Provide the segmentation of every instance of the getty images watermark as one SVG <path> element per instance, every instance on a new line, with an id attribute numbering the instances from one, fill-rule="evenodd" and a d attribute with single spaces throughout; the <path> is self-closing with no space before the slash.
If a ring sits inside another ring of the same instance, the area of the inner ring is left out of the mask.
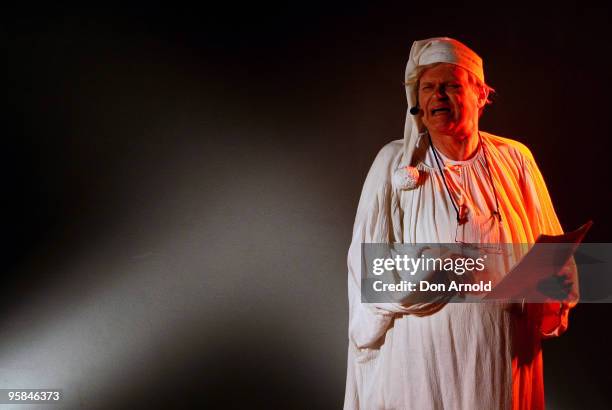
<path id="1" fill-rule="evenodd" d="M 406 254 L 400 255 L 396 253 L 395 257 L 379 258 L 374 258 L 372 262 L 372 275 L 381 276 L 386 273 L 399 272 L 409 275 L 413 277 L 422 272 L 445 272 L 461 276 L 467 273 L 484 272 L 486 267 L 485 262 L 487 255 L 475 258 L 469 257 L 427 257 L 423 254 L 417 257 L 410 257 Z M 439 291 L 474 292 L 490 291 L 492 287 L 492 280 L 485 281 L 481 280 L 477 283 L 467 283 L 457 280 L 451 280 L 447 283 L 433 282 L 423 279 L 417 281 L 402 280 L 394 283 L 386 283 L 381 279 L 373 281 L 373 288 L 375 292 L 416 291 Z"/>
<path id="2" fill-rule="evenodd" d="M 386 244 L 362 244 L 361 294 L 363 303 L 417 303 L 440 302 L 458 303 L 467 302 L 526 302 L 541 303 L 553 300 L 605 303 L 612 302 L 612 244 L 593 244 L 547 243 L 527 244 Z"/>

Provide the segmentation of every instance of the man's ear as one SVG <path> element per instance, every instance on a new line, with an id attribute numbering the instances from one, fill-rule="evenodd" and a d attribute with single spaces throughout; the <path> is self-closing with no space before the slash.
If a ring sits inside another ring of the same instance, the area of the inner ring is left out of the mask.
<path id="1" fill-rule="evenodd" d="M 478 103 L 478 108 L 481 109 L 485 106 L 488 99 L 488 89 L 487 91 L 485 87 L 479 87 L 478 94 L 478 100 L 477 105 Z"/>

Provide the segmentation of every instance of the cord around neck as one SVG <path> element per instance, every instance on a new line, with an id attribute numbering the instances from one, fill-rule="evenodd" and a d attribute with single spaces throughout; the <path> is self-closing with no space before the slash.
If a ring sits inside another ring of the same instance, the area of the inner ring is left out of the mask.
<path id="1" fill-rule="evenodd" d="M 499 204 L 497 192 L 490 168 L 488 156 L 488 151 L 483 143 L 481 134 L 478 131 L 478 136 L 479 138 L 477 151 L 482 148 L 488 177 L 493 191 L 495 202 L 495 210 L 492 212 L 493 216 L 497 217 L 500 223 L 502 220 L 501 214 L 499 210 Z M 458 224 L 461 224 L 461 219 L 458 205 L 457 205 L 448 185 L 446 178 L 440 163 L 443 162 L 439 155 L 441 155 L 437 150 L 434 145 L 430 134 L 428 133 L 429 142 L 433 152 L 436 164 L 443 179 L 444 185 L 452 204 L 456 214 L 456 219 Z"/>

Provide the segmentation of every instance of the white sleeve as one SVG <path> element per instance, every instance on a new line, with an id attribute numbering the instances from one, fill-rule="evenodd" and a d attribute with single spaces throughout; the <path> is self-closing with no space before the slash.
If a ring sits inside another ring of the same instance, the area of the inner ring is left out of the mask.
<path id="1" fill-rule="evenodd" d="M 532 229 L 536 236 L 541 234 L 556 235 L 563 233 L 543 177 L 530 151 L 526 150 L 523 169 L 523 194 Z M 544 303 L 536 309 L 539 317 L 541 335 L 545 338 L 559 336 L 568 328 L 569 310 L 576 305 L 579 297 L 578 280 L 576 267 L 573 259 L 568 263 L 567 270 L 571 273 L 573 286 L 571 293 L 572 302 L 558 302 Z"/>
<path id="2" fill-rule="evenodd" d="M 417 303 L 408 305 L 397 303 L 361 303 L 361 243 L 401 243 L 403 239 L 401 213 L 397 196 L 393 191 L 391 177 L 397 158 L 397 151 L 391 143 L 383 148 L 372 165 L 363 187 L 354 227 L 352 240 L 348 255 L 349 334 L 350 340 L 359 348 L 372 347 L 384 336 L 395 314 L 406 314 L 427 315 L 438 311 L 443 305 L 439 303 Z"/>

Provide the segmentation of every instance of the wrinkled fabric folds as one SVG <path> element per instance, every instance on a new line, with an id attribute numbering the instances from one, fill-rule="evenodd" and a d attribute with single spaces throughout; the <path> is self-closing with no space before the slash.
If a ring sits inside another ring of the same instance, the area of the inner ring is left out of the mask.
<path id="1" fill-rule="evenodd" d="M 465 161 L 453 161 L 443 157 L 443 170 L 455 201 L 466 208 L 468 222 L 458 228 L 455 212 L 430 148 L 425 147 L 417 168 L 425 177 L 416 189 L 409 191 L 394 190 L 390 177 L 402 160 L 403 144 L 401 140 L 391 142 L 379 152 L 369 172 L 361 195 L 348 256 L 349 335 L 347 380 L 344 409 L 540 409 L 545 407 L 540 339 L 559 335 L 566 329 L 569 306 L 556 303 L 518 306 L 513 304 L 448 304 L 444 306 L 426 303 L 414 305 L 361 303 L 360 287 L 361 243 L 454 243 L 456 239 L 466 242 L 531 244 L 541 234 L 558 234 L 562 231 L 542 176 L 529 150 L 519 142 L 482 132 L 481 145 L 473 157 Z M 495 185 L 502 221 L 494 217 L 495 197 L 490 177 Z M 527 247 L 518 245 L 516 256 L 520 257 Z M 504 260 L 505 268 L 511 267 L 516 260 Z M 489 178 L 486 157 L 491 173 Z"/>

